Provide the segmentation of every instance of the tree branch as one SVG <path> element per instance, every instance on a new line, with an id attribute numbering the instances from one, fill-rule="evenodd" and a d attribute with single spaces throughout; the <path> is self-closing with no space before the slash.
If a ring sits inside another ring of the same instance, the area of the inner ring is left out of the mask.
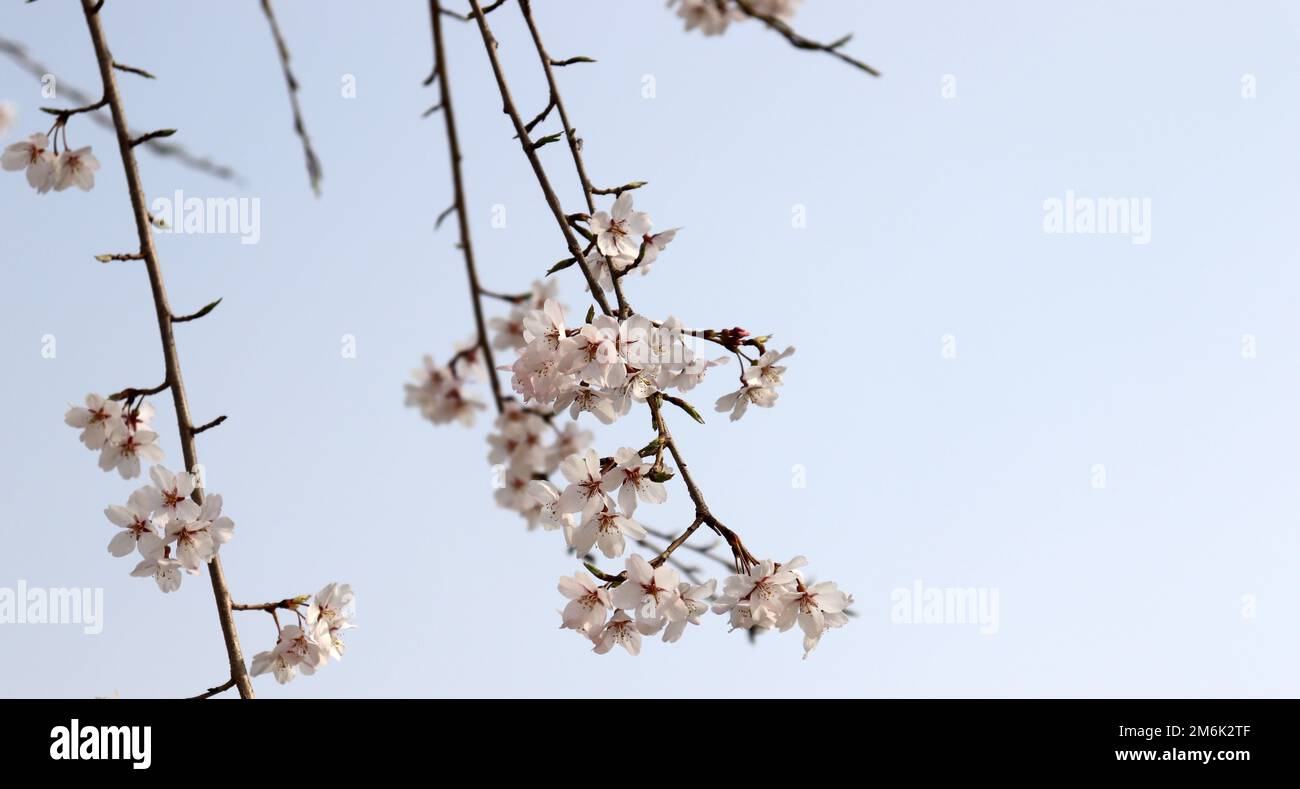
<path id="1" fill-rule="evenodd" d="M 153 298 L 166 370 L 166 386 L 171 390 L 181 446 L 186 470 L 193 470 L 198 463 L 188 404 L 172 327 L 172 316 L 150 226 L 145 194 L 141 181 L 123 104 L 118 90 L 112 56 L 106 42 L 94 0 L 80 0 L 99 67 L 104 99 L 110 108 L 131 201 L 140 246 Z M 252 698 L 254 693 L 241 650 L 233 618 L 229 591 L 219 557 L 215 557 L 207 564 L 233 681 L 242 698 Z M 192 498 L 201 504 L 203 497 L 202 488 L 196 486 Z"/>
<path id="2" fill-rule="evenodd" d="M 290 66 L 290 53 L 281 32 L 269 0 L 261 0 L 261 7 L 268 21 L 274 39 L 289 93 L 295 131 L 302 143 L 307 169 L 312 190 L 317 197 L 321 195 L 320 184 L 322 176 L 322 169 L 307 132 L 298 98 L 299 86 Z"/>

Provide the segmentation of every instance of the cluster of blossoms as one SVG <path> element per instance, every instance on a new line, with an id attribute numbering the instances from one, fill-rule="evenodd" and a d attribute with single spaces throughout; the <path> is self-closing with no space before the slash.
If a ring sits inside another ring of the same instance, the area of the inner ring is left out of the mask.
<path id="1" fill-rule="evenodd" d="M 38 132 L 33 134 L 25 141 L 14 143 L 6 147 L 0 157 L 0 167 L 7 171 L 25 170 L 28 183 L 40 193 L 65 190 L 73 186 L 88 192 L 94 186 L 94 172 L 101 167 L 90 146 L 73 150 L 65 146 L 63 150 L 59 152 L 57 133 L 52 143 L 48 134 Z"/>
<path id="2" fill-rule="evenodd" d="M 417 408 L 423 417 L 435 424 L 442 424 L 457 421 L 466 426 L 473 426 L 476 412 L 484 409 L 486 405 L 465 393 L 463 383 L 481 378 L 483 374 L 483 364 L 477 357 L 477 345 L 460 350 L 450 365 L 440 366 L 435 363 L 432 356 L 426 355 L 423 360 L 423 366 L 412 373 L 415 383 L 405 384 L 407 406 Z"/>
<path id="3" fill-rule="evenodd" d="M 781 566 L 767 559 L 751 567 L 747 573 L 729 576 L 724 583 L 723 594 L 715 598 L 716 580 L 697 585 L 681 581 L 677 571 L 634 554 L 627 558 L 625 571 L 618 579 L 600 585 L 589 575 L 579 572 L 572 577 L 562 576 L 557 588 L 569 601 L 562 613 L 562 627 L 574 630 L 594 643 L 593 651 L 601 655 L 620 645 L 631 655 L 639 655 L 642 637 L 662 632 L 664 642 L 677 642 L 689 624 L 700 624 L 700 616 L 712 608 L 714 613 L 729 615 L 732 630 L 775 629 L 784 632 L 798 624 L 802 631 L 805 658 L 818 644 L 823 632 L 847 624 L 846 609 L 853 599 L 830 581 L 806 586 L 798 569 L 807 563 L 798 556 Z"/>
<path id="4" fill-rule="evenodd" d="M 715 36 L 724 33 L 730 23 L 747 18 L 749 15 L 731 0 L 669 0 L 669 6 L 677 5 L 677 15 L 685 21 L 685 28 L 687 32 L 698 29 L 706 36 Z M 802 0 L 747 0 L 747 5 L 755 14 L 774 17 L 783 20 L 791 19 L 802 3 Z"/>
<path id="5" fill-rule="evenodd" d="M 278 683 L 283 684 L 293 679 L 299 671 L 305 675 L 312 675 L 332 658 L 341 661 L 345 648 L 341 632 L 354 627 L 354 594 L 349 584 L 330 583 L 313 597 L 304 616 L 298 608 L 307 602 L 306 596 L 285 603 L 298 617 L 298 623 L 279 628 L 276 645 L 270 650 L 258 653 L 253 658 L 249 672 L 255 677 L 271 671 Z"/>
<path id="6" fill-rule="evenodd" d="M 117 470 L 124 480 L 140 476 L 142 460 L 154 463 L 163 460 L 163 453 L 158 444 L 158 435 L 149 425 L 155 411 L 152 406 L 142 400 L 138 405 L 107 399 L 93 392 L 85 397 L 85 407 L 71 405 L 65 416 L 65 423 L 81 430 L 80 439 L 88 449 L 100 452 L 99 465 L 105 471 Z"/>
<path id="7" fill-rule="evenodd" d="M 673 228 L 653 235 L 651 219 L 647 213 L 633 210 L 633 195 L 626 191 L 617 197 L 610 211 L 598 211 L 591 215 L 587 228 L 596 244 L 585 256 L 586 263 L 600 286 L 606 290 L 613 290 L 613 277 L 624 273 L 635 267 L 645 275 L 661 253 L 675 237 L 680 228 Z"/>
<path id="8" fill-rule="evenodd" d="M 153 484 L 142 487 L 132 493 L 125 506 L 111 505 L 104 510 L 108 520 L 121 530 L 109 542 L 108 549 L 115 558 L 138 552 L 142 559 L 131 572 L 132 576 L 153 578 L 163 592 L 173 592 L 181 586 L 181 569 L 194 574 L 215 557 L 221 546 L 233 537 L 234 522 L 221 514 L 223 498 L 218 494 L 206 494 L 201 505 L 190 498 L 196 487 L 195 475 L 185 472 L 174 474 L 160 464 L 149 469 Z"/>
<path id="9" fill-rule="evenodd" d="M 489 461 L 502 471 L 495 497 L 499 505 L 522 514 L 530 528 L 561 531 L 568 549 L 586 562 L 596 550 L 609 560 L 624 556 L 629 541 L 643 543 L 650 533 L 636 518 L 637 503 L 664 503 L 668 494 L 664 484 L 676 474 L 665 460 L 665 436 L 661 434 L 641 450 L 623 446 L 607 458 L 588 448 L 593 436 L 576 425 L 583 411 L 607 426 L 639 404 L 670 402 L 703 421 L 691 405 L 673 393 L 695 390 L 711 368 L 729 362 L 729 354 L 710 359 L 697 353 L 691 342 L 701 340 L 718 344 L 741 363 L 740 388 L 716 400 L 715 409 L 739 420 L 751 403 L 766 408 L 775 404 L 792 348 L 767 350 L 765 337 L 752 339 L 744 329 L 689 331 L 673 316 L 659 323 L 627 310 L 621 318 L 589 311 L 585 321 L 571 326 L 553 281 L 535 282 L 530 293 L 506 299 L 513 304 L 508 317 L 491 319 L 491 348 L 517 352 L 515 362 L 497 369 L 509 372 L 516 398 L 504 398 L 489 441 Z M 799 624 L 804 634 L 805 655 L 815 647 L 824 631 L 845 624 L 851 598 L 829 582 L 806 586 L 798 570 L 805 562 L 801 556 L 783 565 L 754 560 L 736 541 L 732 551 L 744 573 L 727 578 L 716 600 L 717 580 L 696 584 L 684 581 L 671 565 L 671 549 L 649 561 L 637 554 L 627 556 L 625 573 L 613 577 L 595 570 L 560 579 L 559 591 L 570 600 L 562 614 L 563 626 L 583 634 L 602 655 L 617 645 L 637 655 L 642 636 L 662 633 L 664 641 L 675 642 L 710 609 L 729 616 L 733 629 L 788 630 Z M 609 212 L 599 210 L 587 218 L 587 267 L 598 288 L 616 291 L 615 282 L 637 267 L 644 273 L 677 234 L 675 229 L 652 235 L 649 216 L 633 210 L 631 193 L 623 191 Z M 444 368 L 428 360 L 406 389 L 408 402 L 437 424 L 459 419 L 469 425 L 482 405 L 464 395 L 461 384 L 481 371 L 478 351 L 463 347 Z M 571 420 L 557 425 L 558 417 L 567 410 Z M 746 355 L 745 347 L 757 347 L 758 357 Z M 559 472 L 563 488 L 550 480 Z M 572 257 L 552 270 L 573 264 Z"/>

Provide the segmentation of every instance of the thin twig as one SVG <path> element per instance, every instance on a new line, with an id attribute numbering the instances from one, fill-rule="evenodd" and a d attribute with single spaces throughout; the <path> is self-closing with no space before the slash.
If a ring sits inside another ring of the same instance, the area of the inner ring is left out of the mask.
<path id="1" fill-rule="evenodd" d="M 848 43 L 852 35 L 847 35 L 829 44 L 821 43 L 803 36 L 797 32 L 787 23 L 776 16 L 758 11 L 749 0 L 735 0 L 737 7 L 747 16 L 760 21 L 785 38 L 794 47 L 805 50 L 825 52 L 873 76 L 880 77 L 880 72 L 866 63 L 840 51 L 840 47 Z"/>
<path id="2" fill-rule="evenodd" d="M 582 271 L 594 300 L 605 315 L 613 315 L 602 289 L 586 262 L 583 252 L 565 218 L 565 213 L 539 160 L 519 112 L 511 96 L 502 67 L 496 52 L 497 42 L 491 31 L 478 0 L 469 0 L 482 37 L 503 103 L 503 110 L 510 116 L 522 149 L 532 168 L 555 220 L 565 238 L 566 246 Z"/>
<path id="3" fill-rule="evenodd" d="M 235 681 L 233 678 L 217 686 L 209 689 L 205 692 L 196 696 L 189 698 L 194 700 L 205 699 L 218 694 L 235 686 Z"/>
<path id="4" fill-rule="evenodd" d="M 172 327 L 172 316 L 150 225 L 144 189 L 141 182 L 122 101 L 118 90 L 112 56 L 106 42 L 94 0 L 80 0 L 95 52 L 103 87 L 103 95 L 110 108 L 131 201 L 141 252 L 150 283 L 166 370 L 166 386 L 171 390 L 185 467 L 188 471 L 197 468 L 198 462 L 188 404 Z M 219 556 L 215 556 L 207 564 L 233 681 L 242 698 L 252 698 L 254 693 L 243 657 L 232 613 L 230 595 Z M 196 486 L 192 498 L 200 504 L 203 499 L 203 488 Z"/>
<path id="5" fill-rule="evenodd" d="M 449 79 L 442 30 L 441 0 L 430 0 L 435 65 L 434 72 L 439 76 L 440 102 L 445 123 L 447 144 L 450 158 L 454 195 L 454 212 L 457 218 L 460 241 L 459 245 L 464 258 L 475 322 L 477 346 L 482 353 L 497 413 L 503 413 L 505 399 L 498 376 L 485 320 L 481 297 L 482 290 L 479 283 L 470 233 L 461 163 L 461 154 Z"/>
<path id="6" fill-rule="evenodd" d="M 319 159 L 314 150 L 305 126 L 298 96 L 299 86 L 290 65 L 290 54 L 273 11 L 269 0 L 261 0 L 261 6 L 270 26 L 288 88 L 295 130 L 302 142 L 308 175 L 313 192 L 318 198 L 321 194 L 320 185 L 322 170 Z"/>

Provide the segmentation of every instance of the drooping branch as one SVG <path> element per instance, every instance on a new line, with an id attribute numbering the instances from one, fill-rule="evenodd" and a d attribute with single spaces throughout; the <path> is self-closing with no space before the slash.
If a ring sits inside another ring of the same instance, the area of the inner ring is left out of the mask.
<path id="1" fill-rule="evenodd" d="M 166 373 L 165 387 L 171 391 L 186 470 L 194 470 L 198 464 L 194 433 L 172 325 L 173 319 L 152 234 L 144 190 L 134 152 L 133 139 L 117 84 L 113 58 L 105 39 L 95 0 L 80 0 L 94 48 L 103 87 L 103 97 L 110 109 L 138 235 L 140 251 L 148 277 L 157 320 Z M 207 564 L 230 668 L 230 679 L 242 698 L 252 698 L 254 693 L 242 653 L 234 621 L 229 590 L 219 556 L 215 556 Z M 196 485 L 192 498 L 198 503 L 202 502 L 204 490 Z"/>
<path id="2" fill-rule="evenodd" d="M 322 171 L 319 159 L 313 147 L 305 125 L 299 101 L 299 84 L 290 66 L 290 55 L 287 44 L 282 34 L 269 0 L 261 0 L 261 7 L 270 27 L 275 42 L 283 73 L 287 84 L 292 112 L 295 132 L 301 141 L 304 153 L 309 180 L 314 194 L 319 197 L 321 193 L 320 186 Z"/>
<path id="3" fill-rule="evenodd" d="M 530 164 L 548 205 L 563 236 L 569 252 L 584 275 L 593 298 L 604 314 L 613 315 L 603 291 L 586 261 L 586 256 L 567 220 L 562 206 L 539 159 L 519 111 L 512 98 L 507 81 L 496 51 L 498 45 L 488 25 L 483 9 L 476 0 L 471 0 L 473 16 L 477 22 L 502 99 L 504 112 L 510 117 L 522 150 Z"/>
<path id="4" fill-rule="evenodd" d="M 564 235 L 570 252 L 581 266 L 592 293 L 606 314 L 611 314 L 600 287 L 596 282 L 573 235 L 573 231 L 533 147 L 529 142 L 523 122 L 510 94 L 508 83 L 497 54 L 497 42 L 477 0 L 470 0 L 473 16 L 479 28 L 507 115 L 511 120 L 540 186 Z M 731 547 L 737 572 L 743 572 L 757 562 L 737 535 L 711 513 L 701 491 L 690 474 L 681 452 L 668 428 L 661 409 L 662 395 L 656 393 L 647 398 L 658 440 L 671 454 L 678 467 L 684 484 L 696 510 L 696 520 L 683 534 L 673 540 L 661 563 L 694 533 L 700 523 L 706 524 Z M 589 210 L 594 210 L 591 187 L 583 166 L 578 143 L 562 107 L 562 100 L 550 69 L 550 59 L 531 14 L 529 0 L 520 0 L 519 5 L 547 75 L 551 94 L 550 100 L 560 111 Z M 619 278 L 615 273 L 613 280 L 619 305 L 619 317 L 626 318 L 632 310 L 618 286 Z"/>
<path id="5" fill-rule="evenodd" d="M 451 210 L 456 214 L 460 240 L 458 245 L 464 258 L 475 322 L 477 347 L 482 354 L 491 388 L 497 414 L 503 413 L 505 402 L 497 372 L 481 300 L 486 293 L 480 286 L 470 234 L 463 176 L 461 166 L 461 152 L 456 124 L 442 30 L 443 17 L 440 0 L 430 0 L 430 8 L 435 62 L 434 71 L 440 90 L 440 105 L 445 124 L 445 130 L 453 182 L 454 202 Z"/>
<path id="6" fill-rule="evenodd" d="M 162 139 L 151 139 L 144 144 L 146 149 L 160 156 L 177 159 L 182 165 L 221 179 L 239 183 L 243 180 L 231 167 L 214 162 L 211 158 L 194 155 L 182 145 Z M 23 45 L 0 36 L 0 54 L 6 55 L 22 69 L 39 80 L 52 73 L 48 67 L 31 57 Z M 78 105 L 90 105 L 94 100 L 91 96 L 60 79 L 57 91 Z M 99 112 L 93 112 L 89 116 L 93 122 L 105 128 L 113 129 L 112 119 Z M 115 63 L 114 68 L 136 74 L 141 71 Z M 130 136 L 136 136 L 133 131 Z"/>
<path id="7" fill-rule="evenodd" d="M 842 52 L 841 48 L 851 40 L 852 34 L 846 35 L 828 44 L 815 41 L 798 33 L 788 23 L 776 16 L 762 12 L 755 8 L 750 0 L 733 0 L 744 15 L 762 22 L 768 27 L 785 38 L 792 46 L 803 50 L 824 52 L 848 64 L 873 76 L 880 77 L 880 72 L 866 63 Z"/>

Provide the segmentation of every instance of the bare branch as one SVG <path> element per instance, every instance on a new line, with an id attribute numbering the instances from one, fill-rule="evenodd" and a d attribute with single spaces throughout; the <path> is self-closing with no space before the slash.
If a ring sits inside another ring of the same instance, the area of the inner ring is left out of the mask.
<path id="1" fill-rule="evenodd" d="M 308 175 L 313 193 L 319 197 L 321 193 L 320 186 L 322 170 L 318 156 L 315 152 L 305 126 L 298 97 L 299 85 L 290 66 L 290 54 L 269 0 L 261 0 L 261 7 L 268 21 L 276 46 L 287 85 L 293 117 L 295 131 L 302 143 Z"/>

